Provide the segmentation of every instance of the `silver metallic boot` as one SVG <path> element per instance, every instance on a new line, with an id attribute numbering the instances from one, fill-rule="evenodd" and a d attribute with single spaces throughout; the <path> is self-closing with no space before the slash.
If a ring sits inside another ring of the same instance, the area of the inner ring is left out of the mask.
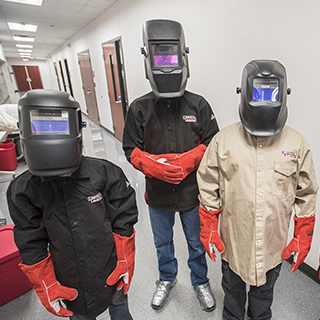
<path id="1" fill-rule="evenodd" d="M 216 302 L 210 286 L 210 284 L 208 281 L 207 283 L 196 287 L 194 287 L 194 289 L 197 295 L 197 297 L 203 310 L 207 312 L 210 312 L 214 310 L 216 305 Z"/>
<path id="2" fill-rule="evenodd" d="M 171 282 L 167 281 L 156 281 L 156 289 L 153 296 L 152 300 L 151 305 L 153 309 L 159 310 L 164 307 L 165 304 L 169 296 L 170 292 L 172 288 L 176 283 L 176 278 L 175 280 Z"/>

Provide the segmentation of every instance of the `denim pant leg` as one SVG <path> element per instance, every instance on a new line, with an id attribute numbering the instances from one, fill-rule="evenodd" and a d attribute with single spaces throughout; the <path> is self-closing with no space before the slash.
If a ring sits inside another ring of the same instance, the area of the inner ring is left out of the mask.
<path id="1" fill-rule="evenodd" d="M 198 206 L 192 210 L 184 211 L 180 211 L 180 217 L 183 229 L 188 246 L 189 257 L 188 260 L 188 265 L 191 271 L 190 274 L 191 282 L 194 287 L 207 283 L 209 280 L 207 277 L 207 270 L 206 253 L 200 240 L 200 227 L 199 210 Z"/>
<path id="2" fill-rule="evenodd" d="M 175 220 L 175 212 L 157 210 L 149 207 L 149 213 L 152 230 L 153 231 L 154 243 L 157 251 L 159 278 L 160 281 L 172 281 L 176 278 L 178 267 L 177 260 L 175 257 L 174 245 L 173 240 L 173 228 Z"/>
<path id="3" fill-rule="evenodd" d="M 250 286 L 250 290 L 248 294 L 248 303 L 249 301 L 248 310 L 248 315 L 251 319 L 256 320 L 267 320 L 271 319 L 272 315 L 271 307 L 273 300 L 274 287 L 275 283 L 278 278 L 281 268 L 281 262 L 279 265 L 272 269 L 268 271 L 266 275 L 267 277 L 267 282 L 263 285 L 258 287 L 256 286 Z"/>
<path id="4" fill-rule="evenodd" d="M 246 283 L 235 273 L 230 269 L 229 265 L 226 261 L 222 260 L 222 287 L 224 291 L 225 295 L 224 300 L 224 306 L 222 315 L 224 320 L 243 320 L 245 315 L 246 293 Z"/>

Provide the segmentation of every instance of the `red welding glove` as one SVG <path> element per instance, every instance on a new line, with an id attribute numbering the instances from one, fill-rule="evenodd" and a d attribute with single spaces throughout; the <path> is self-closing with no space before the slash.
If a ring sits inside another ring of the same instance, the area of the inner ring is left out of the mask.
<path id="1" fill-rule="evenodd" d="M 140 171 L 144 173 L 145 176 L 157 178 L 157 179 L 173 184 L 178 184 L 182 181 L 183 177 L 183 171 L 180 166 L 172 165 L 171 161 L 177 157 L 177 154 L 153 155 L 143 151 L 136 147 L 131 154 L 130 160 L 133 167 Z"/>
<path id="2" fill-rule="evenodd" d="M 127 293 L 129 289 L 132 277 L 134 272 L 135 254 L 135 229 L 133 233 L 130 237 L 119 236 L 119 234 L 113 233 L 118 261 L 116 267 L 107 280 L 107 285 L 112 286 L 118 282 L 117 291 L 124 287 L 124 294 L 128 294 Z"/>
<path id="3" fill-rule="evenodd" d="M 225 250 L 224 244 L 219 235 L 218 230 L 219 215 L 222 209 L 216 210 L 207 210 L 200 206 L 199 205 L 200 227 L 200 239 L 202 243 L 205 250 L 213 261 L 216 261 L 216 256 L 214 250 L 214 246 L 216 247 L 219 253 L 223 253 Z"/>
<path id="4" fill-rule="evenodd" d="M 57 316 L 66 317 L 70 317 L 73 313 L 62 306 L 61 300 L 74 300 L 77 298 L 78 294 L 77 290 L 63 286 L 58 282 L 55 275 L 50 253 L 48 253 L 48 257 L 36 264 L 32 265 L 27 265 L 20 263 L 19 265 L 21 269 L 27 276 L 33 285 L 33 287 L 37 294 L 41 302 L 48 311 Z"/>
<path id="5" fill-rule="evenodd" d="M 305 259 L 310 249 L 313 233 L 315 221 L 315 215 L 307 217 L 302 217 L 298 218 L 295 214 L 294 218 L 295 222 L 294 231 L 294 236 L 293 238 L 283 252 L 282 257 L 287 260 L 293 254 L 293 262 L 291 266 L 292 272 L 296 271 L 300 265 Z"/>
<path id="6" fill-rule="evenodd" d="M 194 148 L 187 152 L 180 154 L 178 154 L 177 159 L 172 162 L 171 164 L 182 167 L 184 176 L 182 177 L 184 178 L 190 174 L 190 173 L 198 168 L 207 147 L 203 144 L 198 145 L 200 146 Z"/>

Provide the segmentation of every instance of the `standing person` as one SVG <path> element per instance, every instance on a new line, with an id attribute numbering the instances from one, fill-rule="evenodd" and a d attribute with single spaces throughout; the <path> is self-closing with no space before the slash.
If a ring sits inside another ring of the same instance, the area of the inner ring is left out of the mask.
<path id="1" fill-rule="evenodd" d="M 215 262 L 214 244 L 222 256 L 222 286 L 225 293 L 223 315 L 224 320 L 244 319 L 246 299 L 246 284 L 250 285 L 247 314 L 252 319 L 271 319 L 271 306 L 273 298 L 273 290 L 281 268 L 282 258 L 288 259 L 293 253 L 294 257 L 291 269 L 295 271 L 304 260 L 310 249 L 315 219 L 315 207 L 318 187 L 310 148 L 306 140 L 300 133 L 285 125 L 287 117 L 287 81 L 285 68 L 278 61 L 264 60 L 254 60 L 245 66 L 242 77 L 241 100 L 239 108 L 241 122 L 230 125 L 219 132 L 210 143 L 199 167 L 197 177 L 199 187 L 201 234 L 201 240 L 210 258 Z M 286 248 L 290 218 L 294 209 L 294 238 Z M 221 239 L 218 232 L 218 221 L 221 212 L 220 231 Z"/>
<path id="2" fill-rule="evenodd" d="M 198 189 L 196 179 L 196 170 L 207 146 L 212 138 L 218 131 L 218 127 L 215 117 L 209 104 L 203 97 L 185 90 L 189 71 L 187 55 L 188 49 L 185 44 L 184 32 L 180 23 L 169 20 L 149 20 L 144 24 L 143 31 L 144 46 L 141 51 L 144 55 L 146 76 L 153 91 L 133 101 L 129 108 L 125 124 L 123 138 L 123 148 L 127 159 L 138 170 L 144 173 L 146 177 L 146 197 L 158 260 L 159 279 L 156 283 L 156 289 L 152 299 L 151 306 L 155 309 L 162 309 L 167 300 L 171 289 L 175 285 L 178 269 L 177 260 L 174 253 L 173 232 L 175 213 L 179 213 L 188 247 L 189 253 L 188 265 L 191 271 L 191 281 L 201 305 L 205 311 L 212 311 L 215 307 L 215 301 L 207 276 L 207 266 L 205 253 L 199 237 L 200 228 L 199 224 L 198 199 Z"/>
<path id="3" fill-rule="evenodd" d="M 14 231 L 14 238 L 22 259 L 20 267 L 30 279 L 39 298 L 48 311 L 58 316 L 69 317 L 73 320 L 93 320 L 108 308 L 112 320 L 132 320 L 128 307 L 127 295 L 134 269 L 135 243 L 135 232 L 133 226 L 137 221 L 137 209 L 134 191 L 120 168 L 106 160 L 82 156 L 82 131 L 81 111 L 78 103 L 68 93 L 51 90 L 33 90 L 28 92 L 19 100 L 20 128 L 25 157 L 29 169 L 11 182 L 7 191 L 7 197 L 10 214 L 15 224 Z M 60 303 L 64 300 L 66 308 Z"/>

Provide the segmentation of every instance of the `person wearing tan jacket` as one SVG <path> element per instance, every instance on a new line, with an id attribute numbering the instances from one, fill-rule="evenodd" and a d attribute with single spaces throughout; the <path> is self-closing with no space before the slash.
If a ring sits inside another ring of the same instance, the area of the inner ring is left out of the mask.
<path id="1" fill-rule="evenodd" d="M 206 151 L 197 172 L 197 179 L 199 188 L 201 240 L 210 258 L 215 261 L 214 244 L 222 256 L 222 285 L 225 295 L 224 299 L 223 320 L 244 319 L 247 294 L 245 284 L 249 284 L 247 315 L 252 319 L 271 319 L 272 314 L 271 309 L 274 285 L 278 277 L 283 259 L 288 259 L 292 253 L 294 257 L 291 269 L 295 271 L 304 260 L 310 250 L 315 220 L 315 207 L 318 187 L 310 148 L 307 141 L 300 133 L 285 125 L 287 114 L 286 98 L 288 94 L 285 68 L 278 61 L 264 60 L 254 60 L 245 66 L 242 77 L 241 100 L 239 108 L 241 122 L 233 124 L 223 129 L 213 138 Z M 286 248 L 290 220 L 292 215 L 295 223 L 293 239 Z M 218 232 L 219 214 L 220 218 L 220 237 Z"/>

